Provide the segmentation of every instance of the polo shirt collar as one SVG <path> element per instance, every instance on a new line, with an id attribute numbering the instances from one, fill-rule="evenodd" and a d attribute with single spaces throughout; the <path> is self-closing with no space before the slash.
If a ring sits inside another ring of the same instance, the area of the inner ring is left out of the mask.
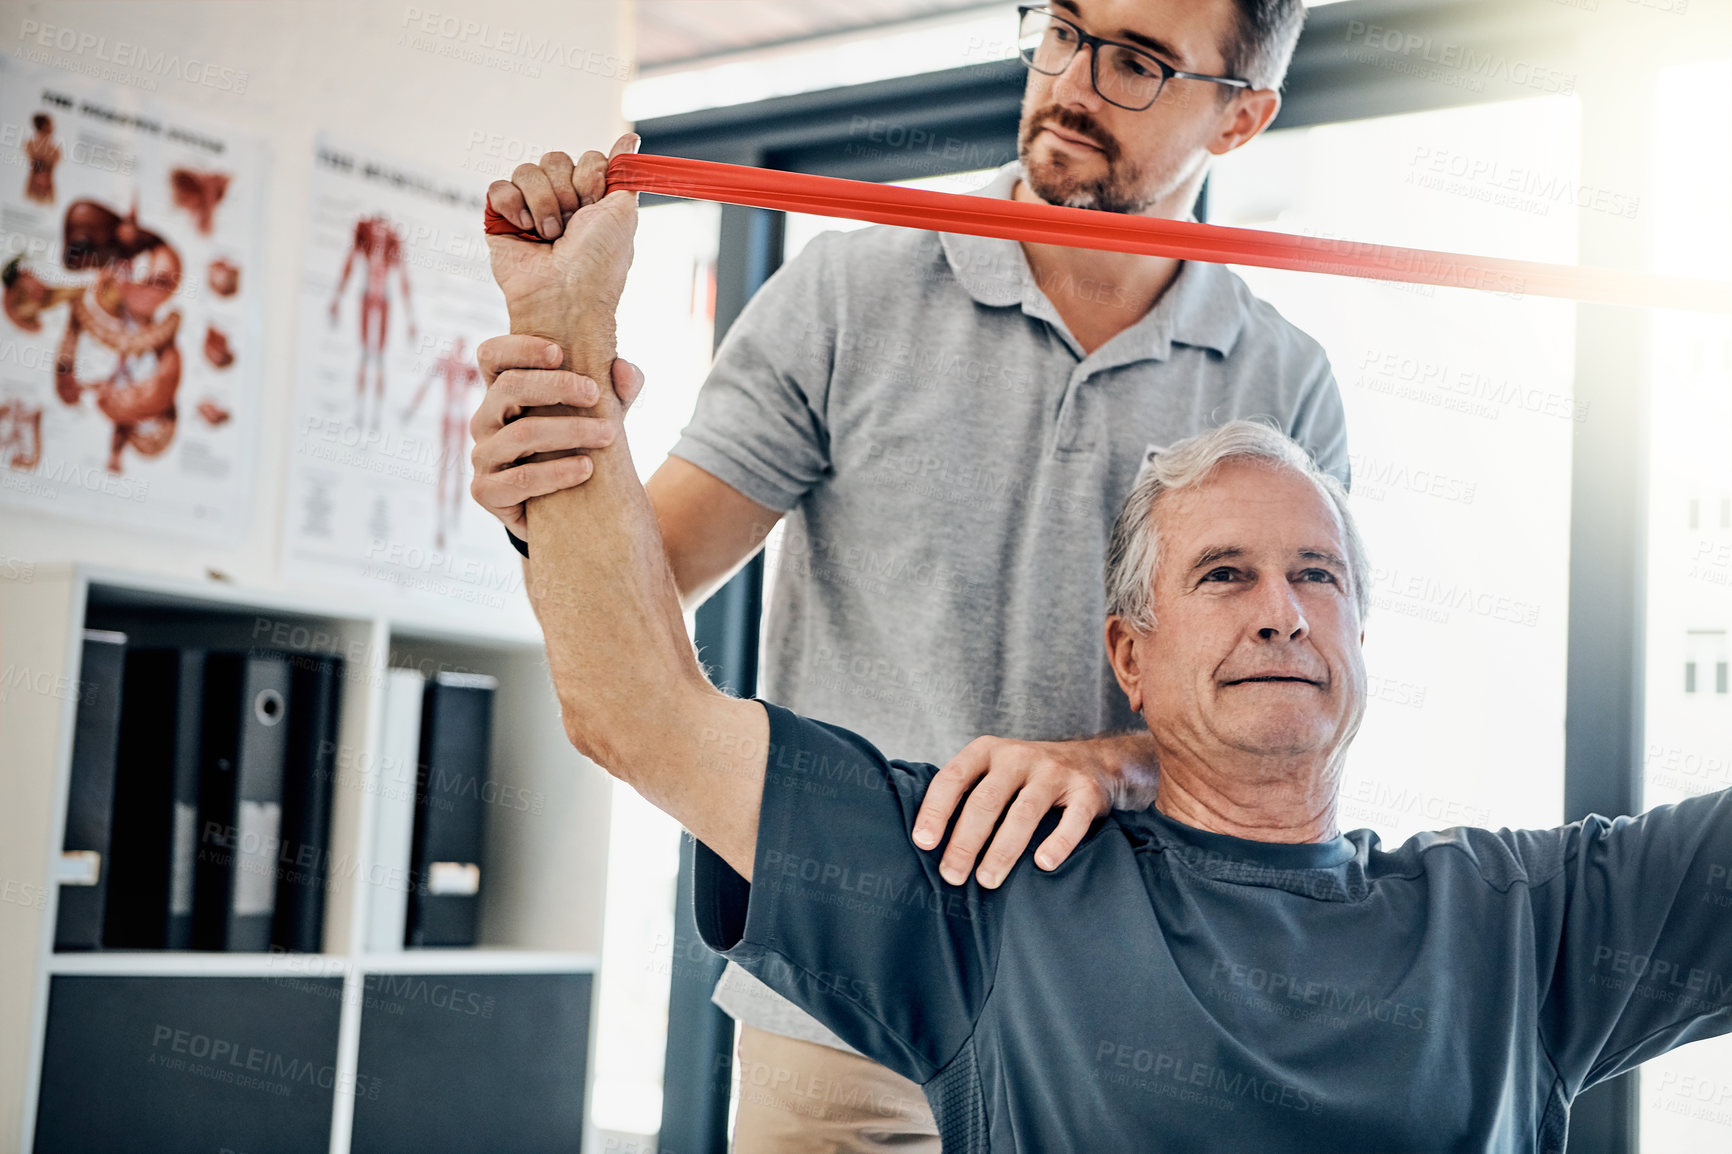
<path id="1" fill-rule="evenodd" d="M 1230 354 L 1243 325 L 1243 312 L 1231 273 L 1223 265 L 1185 260 L 1173 282 L 1146 316 L 1094 352 L 1097 359 L 1107 355 L 1116 363 L 1169 358 L 1173 344 L 1214 349 L 1223 355 Z M 954 276 L 975 301 L 987 307 L 1021 306 L 1026 314 L 1048 322 L 1062 334 L 1080 358 L 1082 354 L 1050 300 L 1035 281 L 1019 241 L 943 232 L 940 239 Z M 1008 200 L 1022 173 L 1020 161 L 1003 166 L 990 182 L 972 194 Z"/>

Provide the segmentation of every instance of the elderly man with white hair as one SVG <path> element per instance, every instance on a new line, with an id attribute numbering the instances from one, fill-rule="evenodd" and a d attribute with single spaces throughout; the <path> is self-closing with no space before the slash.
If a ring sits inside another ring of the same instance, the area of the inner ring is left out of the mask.
<path id="1" fill-rule="evenodd" d="M 695 901 L 704 937 L 870 1057 L 922 1085 L 948 1151 L 1254 1150 L 1258 1151 L 1563 1151 L 1571 1101 L 1584 1089 L 1681 1044 L 1732 1030 L 1732 922 L 1714 899 L 1732 861 L 1732 793 L 1711 794 L 1633 818 L 1591 819 L 1547 831 L 1447 829 L 1385 851 L 1371 830 L 1338 830 L 1339 774 L 1365 705 L 1366 562 L 1342 488 L 1281 432 L 1236 421 L 1177 444 L 1154 459 L 1120 512 L 1107 561 L 1107 647 L 1118 682 L 1148 726 L 1163 767 L 1155 809 L 1100 819 L 1065 863 L 1047 872 L 1020 861 L 998 887 L 949 883 L 910 834 L 935 766 L 892 760 L 855 733 L 712 688 L 693 654 L 652 511 L 623 439 L 595 452 L 589 483 L 531 502 L 529 592 L 544 629 L 553 678 L 573 745 L 687 826 L 701 843 Z M 557 249 L 493 251 L 515 328 L 557 340 L 580 372 L 612 361 L 612 309 L 630 257 L 630 194 L 615 193 L 579 211 Z M 815 1082 L 792 1089 L 822 1109 L 827 1088 Z M 604 389 L 597 414 L 614 420 L 619 401 Z"/>

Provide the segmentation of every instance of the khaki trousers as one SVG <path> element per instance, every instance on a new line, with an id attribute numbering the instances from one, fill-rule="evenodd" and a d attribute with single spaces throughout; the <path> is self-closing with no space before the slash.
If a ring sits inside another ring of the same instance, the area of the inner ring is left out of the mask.
<path id="1" fill-rule="evenodd" d="M 933 1116 L 918 1085 L 865 1058 L 816 1043 L 788 1038 L 741 1024 L 738 1049 L 738 1097 L 733 1146 L 734 1154 L 879 1154 L 885 1150 L 915 1154 L 940 1154 L 941 1149 Z"/>

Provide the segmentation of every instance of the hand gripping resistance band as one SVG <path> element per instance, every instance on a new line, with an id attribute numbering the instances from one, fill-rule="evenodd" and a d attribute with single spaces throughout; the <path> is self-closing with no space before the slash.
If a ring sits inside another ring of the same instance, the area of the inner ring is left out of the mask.
<path id="1" fill-rule="evenodd" d="M 1149 255 L 1603 303 L 1732 313 L 1732 282 L 1505 259 L 1247 229 L 947 193 L 657 155 L 619 154 L 608 163 L 607 189 L 642 192 L 1028 242 Z M 485 232 L 540 239 L 486 207 Z"/>

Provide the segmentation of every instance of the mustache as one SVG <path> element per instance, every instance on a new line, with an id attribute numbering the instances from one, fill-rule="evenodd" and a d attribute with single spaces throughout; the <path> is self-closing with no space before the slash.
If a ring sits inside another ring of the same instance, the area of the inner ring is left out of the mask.
<path id="1" fill-rule="evenodd" d="M 1101 148 L 1105 159 L 1110 163 L 1117 162 L 1122 151 L 1117 141 L 1089 115 L 1076 109 L 1057 104 L 1050 104 L 1030 117 L 1022 142 L 1025 148 L 1036 134 L 1050 123 L 1068 132 L 1085 138 Z"/>

